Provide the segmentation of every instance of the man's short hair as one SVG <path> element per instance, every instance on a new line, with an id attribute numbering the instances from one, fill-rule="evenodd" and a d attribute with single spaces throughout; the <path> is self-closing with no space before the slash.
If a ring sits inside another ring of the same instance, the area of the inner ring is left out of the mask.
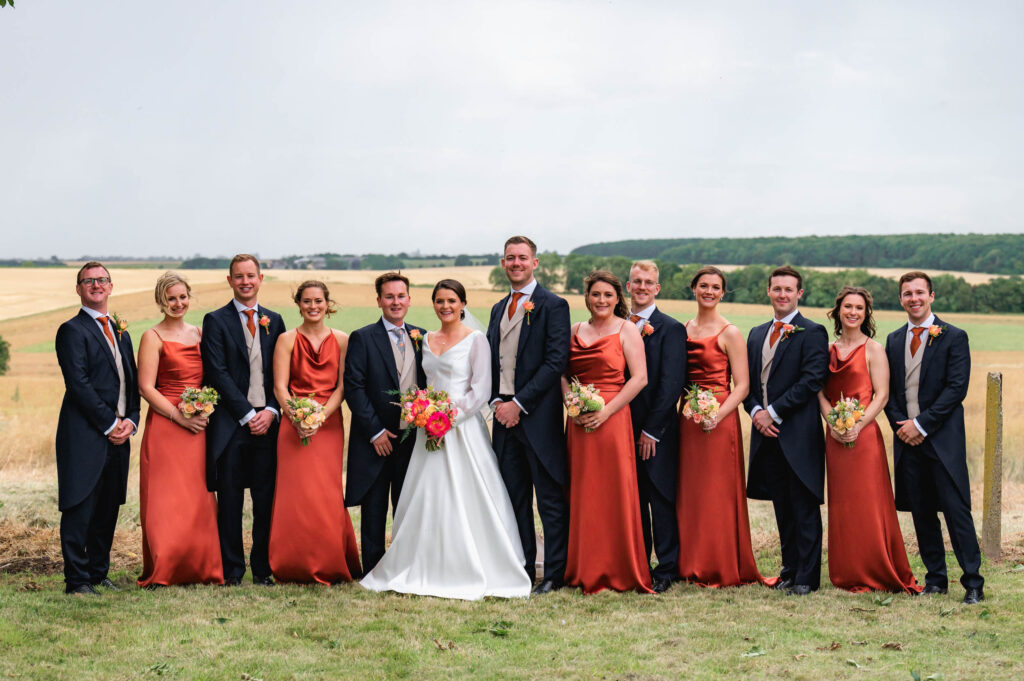
<path id="1" fill-rule="evenodd" d="M 656 263 L 650 260 L 640 260 L 633 262 L 630 268 L 630 273 L 634 268 L 649 272 L 653 272 L 656 278 L 660 277 L 660 272 Z"/>
<path id="2" fill-rule="evenodd" d="M 257 273 L 259 274 L 261 269 L 259 260 L 251 254 L 242 253 L 234 256 L 230 262 L 229 267 L 229 274 L 233 272 L 233 268 L 236 264 L 247 261 L 256 264 Z"/>
<path id="3" fill-rule="evenodd" d="M 95 261 L 89 261 L 82 266 L 77 273 L 76 278 L 76 286 L 80 282 L 82 274 L 85 270 L 96 268 L 102 268 L 106 273 L 109 280 L 110 276 L 109 270 L 101 262 Z"/>
<path id="4" fill-rule="evenodd" d="M 404 283 L 407 293 L 409 292 L 410 282 L 408 278 L 399 272 L 392 271 L 390 272 L 386 272 L 378 276 L 375 280 L 375 288 L 378 299 L 382 294 L 382 289 L 385 284 L 396 281 Z"/>
<path id="5" fill-rule="evenodd" d="M 933 284 L 929 275 L 922 271 L 913 271 L 903 274 L 900 278 L 898 284 L 898 292 L 901 296 L 902 290 L 902 286 L 906 283 L 916 279 L 922 279 L 926 281 L 929 293 L 933 293 Z"/>
<path id="6" fill-rule="evenodd" d="M 773 270 L 770 275 L 768 284 L 770 289 L 772 279 L 779 276 L 788 276 L 796 278 L 798 283 L 797 286 L 798 290 L 802 290 L 802 275 L 794 268 L 788 265 L 784 265 Z"/>
<path id="7" fill-rule="evenodd" d="M 532 240 L 525 236 L 518 235 L 511 237 L 504 243 L 503 254 L 510 245 L 523 244 L 527 245 L 531 250 L 533 256 L 537 257 L 537 246 Z"/>

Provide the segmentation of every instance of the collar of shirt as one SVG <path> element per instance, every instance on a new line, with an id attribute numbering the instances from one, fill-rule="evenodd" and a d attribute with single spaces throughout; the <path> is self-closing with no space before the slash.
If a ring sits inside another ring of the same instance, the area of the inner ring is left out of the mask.
<path id="1" fill-rule="evenodd" d="M 390 322 L 385 318 L 381 317 L 383 323 L 387 332 L 388 332 L 390 336 L 392 331 L 399 328 L 406 328 L 404 323 L 400 326 L 395 325 Z"/>
<path id="2" fill-rule="evenodd" d="M 85 306 L 82 306 L 81 309 L 85 311 L 93 319 L 97 321 L 99 317 L 106 316 L 110 317 L 109 312 L 105 313 L 94 310 Z"/>
<path id="3" fill-rule="evenodd" d="M 794 309 L 794 311 L 784 317 L 780 319 L 774 319 L 774 321 L 780 321 L 785 324 L 790 324 L 798 313 L 798 309 Z"/>
<path id="4" fill-rule="evenodd" d="M 920 327 L 928 329 L 927 328 L 934 324 L 935 320 L 935 316 L 933 312 L 922 324 L 918 325 L 911 324 L 908 320 L 908 329 L 907 331 L 908 335 L 912 333 L 912 329 Z"/>
<path id="5" fill-rule="evenodd" d="M 251 307 L 247 307 L 241 303 L 236 299 L 231 299 L 239 315 L 244 314 L 245 311 L 250 309 L 258 312 L 258 303 Z"/>
<path id="6" fill-rule="evenodd" d="M 511 289 L 511 293 L 515 293 L 517 292 L 522 293 L 528 298 L 532 297 L 532 294 L 535 290 L 538 284 L 535 278 L 527 284 L 517 291 L 516 289 Z"/>
<path id="7" fill-rule="evenodd" d="M 629 315 L 636 315 L 640 317 L 643 321 L 649 321 L 651 316 L 656 308 L 656 304 L 653 303 L 643 309 L 635 312 L 631 311 Z M 637 324 L 641 323 L 638 320 Z"/>

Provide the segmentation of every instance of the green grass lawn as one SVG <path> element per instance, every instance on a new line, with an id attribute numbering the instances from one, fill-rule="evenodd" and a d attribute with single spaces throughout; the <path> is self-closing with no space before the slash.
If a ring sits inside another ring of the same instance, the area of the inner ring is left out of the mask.
<path id="1" fill-rule="evenodd" d="M 1024 637 L 1024 569 L 986 564 L 988 601 L 979 606 L 961 606 L 962 589 L 954 585 L 947 596 L 854 595 L 828 587 L 806 598 L 790 597 L 759 586 L 714 590 L 679 584 L 662 596 L 604 593 L 588 597 L 570 589 L 530 600 L 466 602 L 367 592 L 355 584 L 330 587 L 173 587 L 147 593 L 133 586 L 134 575 L 113 575 L 124 590 L 99 597 L 64 597 L 59 576 L 0 575 L 0 674 L 12 678 L 53 679 L 120 679 L 161 677 L 187 679 L 677 679 L 760 678 L 815 679 L 912 679 L 915 671 L 921 679 L 1016 679 L 1024 672 L 1020 644 Z M 772 556 L 759 556 L 762 569 L 772 574 Z M 912 564 L 918 576 L 924 571 L 916 559 Z"/>

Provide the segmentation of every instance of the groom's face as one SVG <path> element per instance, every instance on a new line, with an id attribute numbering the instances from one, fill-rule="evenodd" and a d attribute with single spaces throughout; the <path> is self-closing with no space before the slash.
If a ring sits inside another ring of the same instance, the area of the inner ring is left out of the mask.
<path id="1" fill-rule="evenodd" d="M 784 318 L 796 309 L 803 292 L 796 277 L 788 275 L 779 275 L 771 278 L 768 293 L 775 315 L 776 319 Z"/>
<path id="2" fill-rule="evenodd" d="M 387 321 L 397 326 L 401 326 L 403 322 L 410 305 L 410 298 L 408 290 L 404 282 L 400 281 L 390 281 L 383 284 L 381 288 L 381 293 L 377 300 L 378 305 L 382 311 L 382 314 Z"/>
<path id="3" fill-rule="evenodd" d="M 234 297 L 242 304 L 250 307 L 257 301 L 258 293 L 263 277 L 258 267 L 254 262 L 246 260 L 234 264 L 231 268 L 228 278 L 228 282 L 234 293 Z"/>
<path id="4" fill-rule="evenodd" d="M 528 244 L 509 244 L 506 249 L 500 265 L 504 271 L 513 289 L 518 289 L 527 284 L 532 280 L 539 261 Z"/>

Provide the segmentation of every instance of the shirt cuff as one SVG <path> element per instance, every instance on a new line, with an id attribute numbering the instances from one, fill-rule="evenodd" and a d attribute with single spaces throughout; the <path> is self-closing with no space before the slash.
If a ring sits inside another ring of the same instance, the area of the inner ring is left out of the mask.
<path id="1" fill-rule="evenodd" d="M 256 413 L 255 409 L 250 409 L 250 411 L 246 414 L 238 421 L 241 426 L 245 426 L 251 419 L 255 417 Z"/>
<path id="2" fill-rule="evenodd" d="M 648 433 L 647 431 L 641 430 L 641 434 L 646 436 L 650 439 L 654 441 L 655 443 L 659 443 L 661 441 L 657 438 L 656 438 Z"/>
<path id="3" fill-rule="evenodd" d="M 377 439 L 387 432 L 386 428 L 380 431 L 376 434 L 370 439 L 371 444 Z"/>
<path id="4" fill-rule="evenodd" d="M 777 414 L 774 409 L 772 405 L 767 405 L 766 409 L 773 420 L 777 425 L 781 425 L 783 421 Z"/>
<path id="5" fill-rule="evenodd" d="M 115 418 L 115 420 L 113 424 L 106 430 L 102 433 L 106 436 L 108 435 L 114 430 L 118 423 L 118 419 Z"/>
<path id="6" fill-rule="evenodd" d="M 927 437 L 928 436 L 927 432 L 923 429 L 916 417 L 913 421 L 913 422 L 915 426 L 923 437 Z"/>
<path id="7" fill-rule="evenodd" d="M 512 401 L 518 406 L 522 412 L 523 413 L 528 415 L 529 413 L 522 405 L 518 400 L 517 398 L 513 397 Z"/>
<path id="8" fill-rule="evenodd" d="M 496 407 L 496 406 L 502 402 L 503 401 L 499 398 L 494 398 L 489 404 L 492 408 Z"/>
<path id="9" fill-rule="evenodd" d="M 137 433 L 138 429 L 138 427 L 136 423 L 130 419 L 124 419 L 133 424 L 133 431 L 131 435 L 133 435 L 133 436 Z"/>
<path id="10" fill-rule="evenodd" d="M 278 410 L 273 407 L 269 406 L 265 406 L 265 410 L 270 412 L 274 414 L 275 418 L 278 419 L 280 418 L 280 414 Z"/>
<path id="11" fill-rule="evenodd" d="M 752 410 L 751 409 L 750 416 L 751 418 L 764 408 L 759 405 L 755 405 Z"/>

